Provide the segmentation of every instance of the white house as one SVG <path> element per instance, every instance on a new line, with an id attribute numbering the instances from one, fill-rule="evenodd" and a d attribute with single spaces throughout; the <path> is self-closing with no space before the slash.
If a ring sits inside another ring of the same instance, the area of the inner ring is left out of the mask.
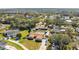
<path id="1" fill-rule="evenodd" d="M 71 23 L 73 21 L 69 19 L 65 21 Z"/>
<path id="2" fill-rule="evenodd" d="M 78 33 L 79 32 L 79 28 L 78 27 L 75 29 Z"/>

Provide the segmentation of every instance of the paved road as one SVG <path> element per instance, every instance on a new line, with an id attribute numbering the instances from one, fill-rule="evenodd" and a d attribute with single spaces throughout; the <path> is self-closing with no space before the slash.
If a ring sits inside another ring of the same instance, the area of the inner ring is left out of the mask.
<path id="1" fill-rule="evenodd" d="M 13 40 L 11 40 L 9 39 L 8 41 L 15 43 L 22 47 L 24 50 L 29 50 L 27 48 L 18 42 Z"/>
<path id="2" fill-rule="evenodd" d="M 5 48 L 11 50 L 18 50 L 14 47 L 9 45 L 6 45 Z"/>

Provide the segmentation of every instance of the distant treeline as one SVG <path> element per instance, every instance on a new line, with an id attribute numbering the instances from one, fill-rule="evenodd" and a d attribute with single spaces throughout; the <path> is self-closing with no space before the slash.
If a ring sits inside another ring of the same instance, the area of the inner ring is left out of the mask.
<path id="1" fill-rule="evenodd" d="M 24 13 L 29 12 L 40 13 L 44 12 L 42 13 L 71 13 L 71 12 L 75 13 L 79 13 L 79 9 L 71 8 L 8 8 L 6 9 L 5 7 L 4 9 L 0 9 L 0 13 Z"/>

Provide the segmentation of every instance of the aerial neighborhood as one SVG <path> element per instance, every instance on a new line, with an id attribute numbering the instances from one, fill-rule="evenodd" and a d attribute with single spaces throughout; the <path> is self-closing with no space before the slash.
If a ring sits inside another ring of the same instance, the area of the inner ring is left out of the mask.
<path id="1" fill-rule="evenodd" d="M 24 9 L 20 9 L 14 8 L 16 9 L 0 9 L 0 50 L 79 50 L 79 10 L 73 9 L 55 9 L 45 8 L 47 9 L 39 8 L 33 8 L 29 9 L 29 8 Z"/>

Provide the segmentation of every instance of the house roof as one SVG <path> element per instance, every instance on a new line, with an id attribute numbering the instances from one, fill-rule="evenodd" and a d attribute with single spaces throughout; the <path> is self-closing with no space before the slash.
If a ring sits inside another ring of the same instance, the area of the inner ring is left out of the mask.
<path id="1" fill-rule="evenodd" d="M 79 28 L 76 28 L 76 31 L 79 32 Z"/>
<path id="2" fill-rule="evenodd" d="M 19 32 L 19 30 L 7 30 L 6 33 L 11 33 L 9 32 L 15 33 Z"/>
<path id="3" fill-rule="evenodd" d="M 68 22 L 72 22 L 72 20 L 65 20 Z"/>
<path id="4" fill-rule="evenodd" d="M 36 33 L 30 33 L 30 36 L 34 38 L 35 36 L 36 39 L 40 39 L 44 38 L 44 34 L 39 32 L 34 32 Z"/>

